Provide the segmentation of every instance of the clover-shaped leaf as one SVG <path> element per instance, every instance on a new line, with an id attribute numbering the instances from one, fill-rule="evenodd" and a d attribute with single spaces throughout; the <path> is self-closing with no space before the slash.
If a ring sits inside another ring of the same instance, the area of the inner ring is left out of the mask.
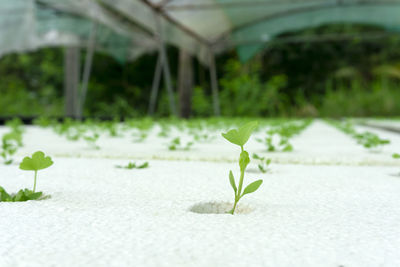
<path id="1" fill-rule="evenodd" d="M 31 158 L 26 156 L 20 164 L 19 168 L 22 170 L 31 170 L 36 171 L 44 169 L 50 167 L 53 163 L 52 159 L 48 156 L 46 158 L 44 153 L 40 151 L 38 151 L 33 154 Z"/>
<path id="2" fill-rule="evenodd" d="M 231 130 L 226 133 L 222 133 L 222 136 L 227 140 L 232 143 L 240 146 L 243 147 L 246 143 L 250 137 L 251 133 L 255 130 L 258 125 L 258 121 L 254 121 L 246 124 L 236 130 L 236 129 Z"/>

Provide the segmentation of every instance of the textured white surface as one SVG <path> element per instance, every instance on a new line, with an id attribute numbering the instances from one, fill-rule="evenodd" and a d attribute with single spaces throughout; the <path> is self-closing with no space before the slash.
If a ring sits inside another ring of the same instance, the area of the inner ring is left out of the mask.
<path id="1" fill-rule="evenodd" d="M 167 138 L 161 138 L 157 136 L 158 130 L 154 130 L 150 136 L 142 143 L 133 143 L 130 131 L 125 132 L 124 137 L 110 137 L 106 134 L 102 135 L 98 142 L 100 150 L 91 149 L 85 141 L 69 141 L 64 137 L 59 136 L 49 129 L 43 129 L 33 126 L 28 126 L 24 138 L 25 146 L 17 151 L 19 158 L 40 149 L 53 156 L 68 157 L 108 158 L 121 159 L 157 159 L 180 160 L 211 161 L 236 161 L 238 148 L 230 144 L 220 136 L 220 131 L 210 133 L 215 137 L 211 142 L 205 143 L 196 142 L 190 151 L 171 151 L 167 149 L 169 141 L 178 136 L 182 137 L 185 143 L 193 138 L 186 133 L 180 133 L 176 131 Z M 246 145 L 247 150 L 273 159 L 273 162 L 280 163 L 313 164 L 369 165 L 385 165 L 400 166 L 400 161 L 391 159 L 391 154 L 398 151 L 395 147 L 400 147 L 400 138 L 392 138 L 392 149 L 386 149 L 380 153 L 371 153 L 358 144 L 350 137 L 322 121 L 317 120 L 313 123 L 300 134 L 290 139 L 294 147 L 294 152 L 267 152 L 265 146 L 255 141 L 255 137 L 263 137 L 266 130 L 261 130 L 253 136 Z"/>
<path id="2" fill-rule="evenodd" d="M 134 144 L 120 138 L 101 138 L 101 151 L 89 150 L 84 142 L 70 142 L 47 131 L 29 126 L 24 138 L 26 146 L 19 151 L 18 160 L 39 148 L 53 157 L 55 164 L 50 168 L 39 172 L 38 189 L 53 196 L 49 200 L 18 203 L 0 203 L 0 267 L 73 266 L 195 266 L 203 267 L 238 266 L 400 266 L 400 174 L 400 162 L 390 159 L 391 146 L 380 153 L 370 153 L 349 137 L 324 123 L 317 121 L 293 140 L 295 152 L 271 154 L 275 161 L 296 161 L 297 165 L 272 163 L 270 174 L 258 173 L 254 160 L 249 166 L 245 184 L 260 178 L 265 180 L 259 191 L 242 199 L 239 205 L 240 214 L 233 216 L 225 214 L 200 214 L 189 211 L 195 206 L 196 211 L 217 210 L 233 200 L 233 192 L 229 185 L 228 173 L 231 168 L 237 179 L 238 173 L 237 163 L 221 162 L 181 161 L 186 158 L 200 161 L 208 153 L 210 160 L 237 160 L 237 149 L 223 140 L 217 138 L 210 144 L 199 145 L 196 150 L 185 152 L 171 152 L 166 150 L 160 140 L 153 136 L 143 144 Z M 0 165 L 0 184 L 10 192 L 33 185 L 33 173 L 20 171 L 16 163 L 10 166 Z M 114 166 L 126 164 L 130 158 L 146 158 L 158 155 L 180 157 L 180 161 L 150 161 L 149 169 L 135 170 L 118 169 Z M 266 155 L 253 138 L 247 148 L 250 153 L 257 152 Z M 65 158 L 58 155 L 73 155 L 77 153 L 83 158 Z M 393 135 L 392 145 L 398 144 L 399 140 Z M 375 166 L 358 166 L 371 163 Z M 333 164 L 355 164 L 347 166 Z"/>
<path id="3" fill-rule="evenodd" d="M 55 165 L 39 173 L 38 188 L 52 195 L 50 200 L 21 203 L 0 203 L 0 267 L 37 266 L 338 266 L 400 266 L 400 226 L 400 177 L 390 175 L 400 171 L 396 167 L 272 165 L 272 174 L 247 173 L 245 184 L 257 178 L 264 178 L 264 183 L 258 192 L 241 200 L 241 204 L 252 209 L 251 213 L 232 216 L 223 214 L 198 214 L 188 211 L 192 205 L 210 201 L 232 201 L 233 194 L 228 182 L 228 172 L 230 168 L 237 174 L 236 164 L 226 163 L 151 161 L 151 168 L 140 170 L 121 170 L 113 167 L 122 161 L 97 159 L 73 159 L 55 158 Z M 32 184 L 32 173 L 19 171 L 16 166 L 0 166 L 0 184 L 12 191 Z"/>

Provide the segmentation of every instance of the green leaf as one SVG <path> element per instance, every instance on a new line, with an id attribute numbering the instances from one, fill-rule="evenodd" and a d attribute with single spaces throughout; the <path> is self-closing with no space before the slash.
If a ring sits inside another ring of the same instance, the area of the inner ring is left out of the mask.
<path id="1" fill-rule="evenodd" d="M 264 157 L 259 156 L 258 154 L 254 153 L 253 155 L 253 159 L 262 160 L 264 160 Z"/>
<path id="2" fill-rule="evenodd" d="M 241 171 L 244 171 L 249 163 L 250 163 L 250 159 L 249 155 L 247 151 L 242 151 L 240 155 L 239 162 L 239 164 Z"/>
<path id="3" fill-rule="evenodd" d="M 229 176 L 230 183 L 235 193 L 236 196 L 237 190 L 237 189 L 234 178 L 232 171 L 230 171 Z"/>
<path id="4" fill-rule="evenodd" d="M 395 159 L 400 159 L 400 154 L 396 153 L 395 153 L 391 156 Z"/>
<path id="5" fill-rule="evenodd" d="M 31 158 L 27 157 L 24 158 L 19 167 L 22 170 L 31 170 L 35 171 L 43 169 L 50 167 L 53 163 L 52 159 L 48 155 L 46 158 L 44 153 L 40 151 L 38 151 L 33 154 Z"/>
<path id="6" fill-rule="evenodd" d="M 148 162 L 144 162 L 144 163 L 136 167 L 139 169 L 147 168 L 149 165 L 149 163 Z"/>
<path id="7" fill-rule="evenodd" d="M 293 151 L 293 146 L 291 144 L 287 144 L 283 149 L 284 152 L 289 152 Z"/>
<path id="8" fill-rule="evenodd" d="M 222 133 L 222 135 L 225 139 L 234 144 L 238 145 L 242 147 L 247 142 L 251 135 L 258 125 L 258 121 L 254 121 L 246 124 L 241 127 L 237 130 L 235 129 L 231 130 L 226 133 Z"/>
<path id="9" fill-rule="evenodd" d="M 258 165 L 259 170 L 263 173 L 266 173 L 267 172 L 265 168 L 264 169 L 263 165 L 259 164 Z"/>
<path id="10" fill-rule="evenodd" d="M 234 130 L 231 130 L 226 133 L 222 133 L 222 135 L 225 139 L 234 144 L 241 146 L 241 143 L 238 131 L 236 129 L 232 129 Z"/>
<path id="11" fill-rule="evenodd" d="M 27 190 L 26 188 L 25 195 L 28 200 L 35 200 L 39 199 L 42 195 L 44 193 L 40 192 L 32 192 L 31 190 Z"/>
<path id="12" fill-rule="evenodd" d="M 0 186 L 0 202 L 5 201 L 9 201 L 11 200 L 11 196 L 8 194 L 4 188 Z"/>
<path id="13" fill-rule="evenodd" d="M 18 193 L 14 196 L 13 201 L 18 202 L 27 201 L 27 197 L 26 199 L 25 194 L 23 190 L 22 189 L 18 191 Z"/>
<path id="14" fill-rule="evenodd" d="M 242 196 L 244 196 L 246 194 L 252 193 L 257 190 L 260 186 L 262 184 L 263 180 L 258 180 L 248 185 L 244 190 Z"/>

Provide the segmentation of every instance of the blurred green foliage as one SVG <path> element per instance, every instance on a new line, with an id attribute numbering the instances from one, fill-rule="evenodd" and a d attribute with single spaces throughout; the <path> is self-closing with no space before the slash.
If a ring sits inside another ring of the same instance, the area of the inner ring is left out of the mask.
<path id="1" fill-rule="evenodd" d="M 248 62 L 242 64 L 234 51 L 219 56 L 217 62 L 220 92 L 221 113 L 225 116 L 325 116 L 330 117 L 353 116 L 400 116 L 400 37 L 392 35 L 380 38 L 353 38 L 348 40 L 332 38 L 325 42 L 311 39 L 319 34 L 363 34 L 367 37 L 372 32 L 385 33 L 381 28 L 367 25 L 353 25 L 339 24 L 319 27 L 286 34 L 267 44 L 264 51 Z M 50 48 L 31 53 L 6 55 L 0 59 L 0 116 L 15 115 L 36 115 L 59 116 L 63 114 L 63 48 Z M 105 54 L 97 53 L 94 58 L 92 73 L 88 88 L 88 95 L 84 111 L 85 116 L 118 116 L 131 117 L 144 116 L 147 112 L 156 59 L 156 54 L 145 55 L 133 62 L 121 64 Z M 194 59 L 194 76 L 195 86 L 193 90 L 192 115 L 200 117 L 213 115 L 212 101 L 208 70 Z M 164 88 L 160 88 L 157 106 L 157 116 L 169 116 L 168 97 Z M 168 52 L 173 85 L 176 89 L 178 50 L 169 46 Z M 310 41 L 289 40 L 293 37 L 310 38 Z M 83 67 L 84 52 L 81 57 Z"/>

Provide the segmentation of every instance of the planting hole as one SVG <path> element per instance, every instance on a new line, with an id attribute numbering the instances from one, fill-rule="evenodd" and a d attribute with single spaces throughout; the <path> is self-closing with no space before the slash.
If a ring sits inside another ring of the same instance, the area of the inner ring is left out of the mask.
<path id="1" fill-rule="evenodd" d="M 228 211 L 232 209 L 233 205 L 233 203 L 225 202 L 204 202 L 193 205 L 189 210 L 192 212 L 202 214 L 227 214 Z M 235 214 L 247 214 L 253 211 L 254 210 L 250 207 L 246 205 L 238 205 L 235 210 Z"/>

